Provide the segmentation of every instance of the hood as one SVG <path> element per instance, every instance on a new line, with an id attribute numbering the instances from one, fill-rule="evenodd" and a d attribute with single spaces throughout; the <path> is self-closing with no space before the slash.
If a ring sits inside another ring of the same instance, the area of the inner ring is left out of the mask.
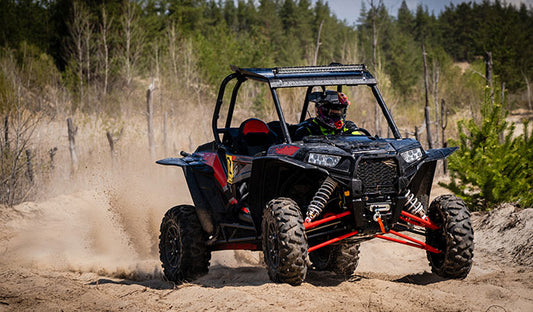
<path id="1" fill-rule="evenodd" d="M 364 136 L 349 136 L 333 135 L 331 136 L 311 136 L 304 138 L 303 143 L 301 146 L 303 150 L 333 154 L 341 156 L 347 154 L 351 155 L 364 154 L 378 154 L 393 155 L 415 148 L 420 148 L 421 146 L 419 142 L 414 139 L 377 139 Z"/>

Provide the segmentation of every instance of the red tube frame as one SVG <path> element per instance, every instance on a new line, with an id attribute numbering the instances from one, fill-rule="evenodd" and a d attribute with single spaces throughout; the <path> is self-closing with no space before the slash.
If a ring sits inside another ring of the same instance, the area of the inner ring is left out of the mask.
<path id="1" fill-rule="evenodd" d="M 398 236 L 406 240 L 389 237 L 377 233 L 374 237 L 422 249 L 435 253 L 440 253 L 443 252 L 421 241 L 398 232 L 393 230 L 386 231 L 382 221 L 378 217 L 378 223 L 383 234 L 390 234 Z M 440 228 L 430 220 L 425 220 L 402 210 L 400 219 L 408 223 L 435 230 Z M 352 214 L 349 210 L 341 213 L 315 221 L 307 223 L 304 223 L 305 231 L 316 227 L 320 225 Z M 321 248 L 357 234 L 359 232 L 354 231 L 332 239 L 308 248 L 308 252 L 311 252 L 317 249 Z"/>
<path id="2" fill-rule="evenodd" d="M 423 242 L 408 236 L 400 233 L 393 230 L 389 230 L 389 232 L 383 234 L 391 234 L 396 235 L 409 241 L 405 241 L 398 239 L 378 234 L 373 237 L 375 237 L 395 242 L 414 247 L 426 250 L 430 252 L 437 253 L 441 253 L 441 251 L 431 246 L 426 244 Z M 412 242 L 407 242 L 410 241 Z"/>
<path id="3" fill-rule="evenodd" d="M 316 245 L 309 248 L 308 247 L 308 252 L 311 252 L 322 247 L 326 246 L 344 239 L 354 235 L 358 233 L 359 232 L 356 231 L 349 233 L 336 238 L 331 239 L 322 243 Z"/>
<path id="4" fill-rule="evenodd" d="M 439 226 L 438 226 L 430 220 L 425 220 L 412 214 L 402 210 L 401 213 L 400 219 L 401 219 L 406 222 L 414 225 L 419 226 L 425 227 L 430 229 L 435 230 L 439 229 Z"/>
<path id="5" fill-rule="evenodd" d="M 395 231 L 393 230 L 388 230 L 386 233 L 382 220 L 378 216 L 377 220 L 384 235 L 385 234 L 392 234 L 400 237 L 409 241 L 402 241 L 402 240 L 377 234 L 373 237 L 375 237 L 395 242 L 422 249 L 435 253 L 441 253 L 441 251 L 416 239 Z"/>
<path id="6" fill-rule="evenodd" d="M 315 221 L 307 223 L 306 221 L 304 224 L 305 230 L 306 230 L 310 229 L 327 222 L 338 219 L 351 214 L 351 212 L 350 211 L 346 211 L 339 214 L 328 217 Z"/>

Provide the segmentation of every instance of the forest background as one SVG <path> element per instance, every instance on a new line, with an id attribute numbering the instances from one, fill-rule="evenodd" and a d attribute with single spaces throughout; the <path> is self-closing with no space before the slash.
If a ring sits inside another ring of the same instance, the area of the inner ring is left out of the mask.
<path id="1" fill-rule="evenodd" d="M 151 173 L 154 159 L 178 154 L 180 150 L 190 150 L 211 138 L 210 119 L 219 83 L 229 72 L 229 63 L 244 67 L 258 67 L 365 63 L 374 74 L 403 134 L 418 137 L 429 149 L 451 143 L 462 148 L 451 161 L 452 178 L 446 185 L 481 210 L 501 201 L 514 201 L 527 206 L 533 203 L 531 191 L 533 177 L 531 136 L 527 121 L 521 124 L 521 132 L 515 134 L 515 125 L 506 122 L 510 112 L 532 112 L 531 81 L 533 74 L 533 9 L 523 4 L 518 8 L 497 0 L 447 6 L 437 17 L 421 4 L 412 12 L 404 1 L 395 16 L 379 1 L 364 1 L 357 25 L 351 26 L 335 18 L 326 2 L 305 0 L 215 1 L 202 0 L 132 1 L 0 0 L 0 114 L 3 120 L 0 141 L 0 202 L 9 205 L 53 193 L 49 185 L 55 180 L 72 181 L 85 173 L 100 170 L 135 170 Z M 374 133 L 387 133 L 370 111 L 360 115 L 358 121 Z M 260 115 L 270 101 L 268 93 L 256 91 L 249 107 Z"/>

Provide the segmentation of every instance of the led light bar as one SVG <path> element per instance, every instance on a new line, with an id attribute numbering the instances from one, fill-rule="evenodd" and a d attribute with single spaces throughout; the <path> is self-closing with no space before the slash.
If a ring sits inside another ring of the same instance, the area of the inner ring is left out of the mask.
<path id="1" fill-rule="evenodd" d="M 274 69 L 274 74 L 301 74 L 305 73 L 328 72 L 345 72 L 362 71 L 366 70 L 365 64 L 354 64 L 352 65 L 341 65 L 319 66 L 293 67 L 279 67 Z"/>

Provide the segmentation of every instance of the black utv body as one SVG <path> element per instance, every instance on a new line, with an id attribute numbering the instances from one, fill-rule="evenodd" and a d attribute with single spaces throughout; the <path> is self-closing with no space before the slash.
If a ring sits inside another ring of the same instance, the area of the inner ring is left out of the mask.
<path id="1" fill-rule="evenodd" d="M 190 280 L 207 273 L 212 250 L 241 249 L 263 251 L 270 278 L 274 281 L 298 285 L 304 280 L 308 269 L 329 270 L 348 276 L 354 272 L 359 259 L 359 242 L 374 238 L 383 238 L 426 250 L 430 265 L 434 273 L 447 278 L 465 278 L 470 271 L 473 254 L 473 232 L 470 221 L 470 213 L 462 200 L 452 195 L 443 195 L 428 203 L 437 161 L 450 155 L 456 148 L 433 149 L 425 151 L 417 140 L 402 137 L 377 87 L 377 82 L 364 65 L 349 65 L 334 64 L 327 66 L 268 68 L 242 68 L 231 66 L 232 72 L 222 81 L 212 119 L 214 140 L 200 146 L 191 154 L 181 152 L 182 157 L 159 160 L 158 164 L 182 167 L 194 204 L 176 206 L 167 212 L 161 224 L 160 255 L 165 276 L 172 281 Z M 387 122 L 393 138 L 380 138 L 360 129 L 366 135 L 343 135 L 309 136 L 299 141 L 292 140 L 298 124 L 287 124 L 278 94 L 280 88 L 305 88 L 300 123 L 307 117 L 310 95 L 314 89 L 325 90 L 329 87 L 341 92 L 344 86 L 364 86 L 369 87 Z M 270 91 L 277 118 L 267 123 L 257 118 L 247 119 L 238 126 L 231 127 L 240 87 L 249 81 L 264 83 Z M 218 126 L 224 97 L 229 101 L 224 126 Z M 406 231 L 426 236 L 425 242 L 406 235 Z"/>

